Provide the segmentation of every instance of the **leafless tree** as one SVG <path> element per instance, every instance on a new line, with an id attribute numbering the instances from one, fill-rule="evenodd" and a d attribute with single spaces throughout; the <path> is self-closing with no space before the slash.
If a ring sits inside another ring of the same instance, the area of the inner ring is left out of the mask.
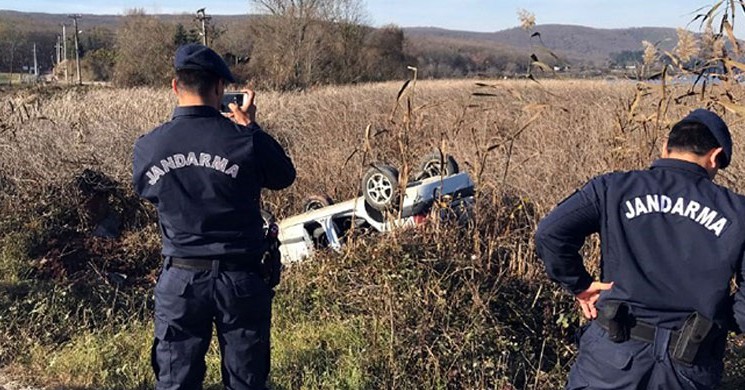
<path id="1" fill-rule="evenodd" d="M 268 75 L 273 86 L 283 88 L 295 88 L 323 82 L 334 82 L 340 75 L 339 71 L 352 68 L 358 57 L 364 40 L 366 16 L 361 0 L 252 0 L 255 9 L 264 15 L 256 24 L 254 34 L 256 38 L 253 59 L 257 68 L 271 70 Z"/>
<path id="2" fill-rule="evenodd" d="M 25 43 L 25 38 L 24 34 L 20 32 L 12 22 L 0 21 L 0 47 L 4 53 L 9 53 L 6 55 L 1 56 L 8 62 L 6 68 L 10 74 L 12 80 L 12 75 L 14 71 L 14 63 L 16 60 L 15 56 L 17 49 Z"/>
<path id="3" fill-rule="evenodd" d="M 146 15 L 143 10 L 131 10 L 127 14 L 117 32 L 116 41 L 117 56 L 114 71 L 114 81 L 119 85 L 129 86 L 136 85 L 165 85 L 168 81 L 172 74 L 172 60 L 175 49 L 173 38 L 175 31 L 175 26 L 163 22 L 154 17 Z"/>

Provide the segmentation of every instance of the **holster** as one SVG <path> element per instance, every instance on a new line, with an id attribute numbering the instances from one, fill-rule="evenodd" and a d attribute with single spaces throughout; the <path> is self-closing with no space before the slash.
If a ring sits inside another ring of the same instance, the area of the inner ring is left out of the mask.
<path id="1" fill-rule="evenodd" d="M 599 314 L 607 323 L 608 338 L 615 343 L 621 343 L 629 340 L 631 336 L 631 328 L 634 326 L 633 319 L 630 314 L 629 306 L 625 303 L 617 301 L 606 301 Z"/>
<path id="2" fill-rule="evenodd" d="M 706 343 L 715 326 L 714 322 L 695 312 L 689 316 L 683 326 L 680 330 L 680 334 L 675 344 L 672 349 L 672 359 L 688 365 L 692 365 L 699 351 Z"/>
<path id="3" fill-rule="evenodd" d="M 668 348 L 671 358 L 675 361 L 688 366 L 694 365 L 697 355 L 713 354 L 719 342 L 723 343 L 726 336 L 721 327 L 695 311 L 689 316 L 680 330 L 671 331 Z M 609 340 L 617 343 L 621 343 L 632 339 L 649 343 L 654 343 L 658 329 L 655 325 L 641 321 L 636 320 L 631 313 L 628 305 L 622 302 L 614 301 L 606 301 L 600 311 L 598 317 L 598 324 L 607 331 Z"/>
<path id="4" fill-rule="evenodd" d="M 261 261 L 262 275 L 266 283 L 272 288 L 276 287 L 280 282 L 282 270 L 283 267 L 281 261 L 281 254 L 279 250 L 280 242 L 276 237 L 266 237 L 266 250 L 263 252 Z"/>

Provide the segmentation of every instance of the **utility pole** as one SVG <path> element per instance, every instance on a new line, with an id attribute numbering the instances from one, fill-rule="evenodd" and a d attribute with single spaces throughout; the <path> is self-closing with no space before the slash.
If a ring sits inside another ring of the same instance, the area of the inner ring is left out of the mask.
<path id="1" fill-rule="evenodd" d="M 36 43 L 34 43 L 33 46 L 33 52 L 34 68 L 34 72 L 35 80 L 37 80 L 39 76 L 38 68 L 37 53 L 36 47 Z"/>
<path id="2" fill-rule="evenodd" d="M 58 34 L 57 36 L 57 41 L 55 47 L 56 60 L 55 64 L 58 65 L 60 64 L 61 60 L 61 38 Z"/>
<path id="3" fill-rule="evenodd" d="M 202 37 L 203 45 L 208 46 L 207 41 L 208 41 L 207 36 L 207 32 L 206 27 L 207 23 L 212 17 L 206 15 L 205 8 L 202 8 L 196 11 L 196 15 L 197 15 L 195 19 L 201 22 L 201 33 Z"/>
<path id="4" fill-rule="evenodd" d="M 68 65 L 67 58 L 67 47 L 66 30 L 66 26 L 63 22 L 62 26 L 63 36 L 62 41 L 63 39 L 63 57 L 64 67 L 65 81 L 68 85 L 69 83 Z"/>
<path id="5" fill-rule="evenodd" d="M 78 36 L 79 32 L 78 25 L 78 19 L 83 16 L 79 14 L 74 14 L 67 17 L 74 19 L 74 26 L 75 30 L 74 35 L 75 50 L 76 64 L 77 84 L 80 85 L 82 84 L 79 53 L 79 41 Z"/>

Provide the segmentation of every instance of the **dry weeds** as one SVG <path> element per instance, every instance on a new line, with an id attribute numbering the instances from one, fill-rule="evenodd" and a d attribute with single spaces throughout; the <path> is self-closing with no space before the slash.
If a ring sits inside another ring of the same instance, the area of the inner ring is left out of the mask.
<path id="1" fill-rule="evenodd" d="M 538 218 L 589 178 L 605 171 L 644 168 L 654 159 L 670 125 L 693 108 L 714 104 L 708 95 L 689 94 L 690 85 L 635 84 L 623 81 L 420 81 L 410 84 L 399 100 L 400 82 L 324 88 L 295 93 L 258 92 L 259 122 L 286 146 L 298 169 L 298 182 L 287 191 L 264 194 L 264 203 L 280 217 L 298 212 L 307 194 L 326 193 L 339 200 L 357 196 L 361 169 L 372 161 L 383 161 L 399 167 L 415 165 L 417 158 L 437 147 L 454 156 L 479 184 L 476 227 L 465 237 L 456 230 L 434 228 L 389 240 L 361 239 L 342 256 L 324 255 L 314 263 L 294 269 L 280 295 L 279 326 L 311 349 L 279 344 L 278 388 L 327 387 L 336 380 L 308 382 L 314 373 L 327 375 L 343 357 L 347 388 L 426 386 L 447 388 L 458 382 L 465 387 L 556 388 L 571 358 L 571 331 L 579 324 L 568 297 L 547 282 L 532 248 L 532 231 Z M 2 280 L 23 281 L 29 272 L 62 283 L 84 271 L 105 281 L 109 272 L 131 272 L 138 282 L 127 282 L 146 292 L 157 264 L 157 230 L 152 209 L 141 205 L 131 194 L 131 146 L 137 137 L 168 118 L 176 101 L 167 90 L 82 88 L 5 91 L 0 109 L 0 194 L 2 258 L 28 257 L 33 269 L 6 271 Z M 107 176 L 117 187 L 107 198 L 115 209 L 128 215 L 123 237 L 109 244 L 87 238 L 86 195 L 71 186 L 87 170 Z M 81 314 L 84 328 L 95 331 L 102 321 L 117 325 L 131 318 L 148 321 L 147 298 L 120 295 L 118 286 L 107 280 L 107 288 L 95 289 L 100 304 L 120 296 L 111 310 L 126 314 L 119 317 L 93 312 Z M 738 152 L 745 139 L 740 119 L 724 113 L 731 126 L 736 148 L 733 164 L 719 180 L 727 186 L 742 190 L 742 159 Z M 47 343 L 63 343 L 76 332 L 67 329 L 42 338 Z M 595 239 L 585 248 L 590 266 L 595 267 L 599 250 Z M 10 362 L 20 351 L 11 348 L 0 354 L 0 362 Z M 736 387 L 745 374 L 737 372 L 729 379 Z M 39 320 L 63 324 L 55 313 Z M 32 335 L 24 334 L 5 341 L 34 340 Z M 336 333 L 345 335 L 334 343 L 324 339 Z M 13 303 L 20 313 L 35 306 Z M 63 270 L 49 272 L 57 257 Z M 359 369 L 369 370 L 373 377 L 359 376 Z M 316 322 L 326 324 L 322 331 L 314 330 Z M 71 294 L 68 304 L 84 295 Z M 317 359 L 333 359 L 321 365 Z"/>

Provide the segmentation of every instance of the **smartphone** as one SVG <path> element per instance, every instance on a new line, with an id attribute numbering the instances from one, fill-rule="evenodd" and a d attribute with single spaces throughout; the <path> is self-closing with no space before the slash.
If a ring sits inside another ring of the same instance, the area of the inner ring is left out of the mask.
<path id="1" fill-rule="evenodd" d="M 241 107 L 248 98 L 248 96 L 246 93 L 238 92 L 225 92 L 222 99 L 220 107 L 220 111 L 224 113 L 231 113 L 229 106 L 230 103 L 234 103 Z"/>

